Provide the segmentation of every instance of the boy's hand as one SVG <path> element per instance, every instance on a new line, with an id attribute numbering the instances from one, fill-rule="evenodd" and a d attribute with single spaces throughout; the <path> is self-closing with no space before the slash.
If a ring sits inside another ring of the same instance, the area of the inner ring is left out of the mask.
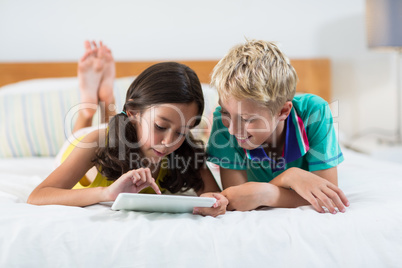
<path id="1" fill-rule="evenodd" d="M 270 191 L 274 190 L 275 186 L 268 183 L 248 182 L 243 184 L 227 188 L 221 193 L 228 198 L 229 201 L 228 210 L 248 211 L 255 209 L 261 206 L 266 206 L 269 202 L 267 199 L 272 196 Z"/>
<path id="2" fill-rule="evenodd" d="M 345 206 L 349 206 L 349 202 L 342 190 L 332 183 L 325 179 L 310 172 L 311 176 L 299 176 L 293 180 L 289 183 L 290 187 L 306 200 L 313 206 L 315 210 L 319 212 L 324 213 L 325 211 L 322 206 L 326 207 L 330 213 L 335 214 L 336 212 L 335 207 L 337 207 L 340 212 L 346 212 Z"/>
<path id="3" fill-rule="evenodd" d="M 200 195 L 200 197 L 212 197 L 216 199 L 217 200 L 211 208 L 199 207 L 194 208 L 193 213 L 199 215 L 216 217 L 216 216 L 225 214 L 228 203 L 228 199 L 223 195 L 219 193 L 205 193 Z"/>

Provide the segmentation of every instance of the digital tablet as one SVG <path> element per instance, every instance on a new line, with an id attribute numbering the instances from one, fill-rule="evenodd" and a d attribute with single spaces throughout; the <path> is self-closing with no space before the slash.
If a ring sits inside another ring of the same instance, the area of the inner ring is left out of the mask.
<path id="1" fill-rule="evenodd" d="M 178 213 L 192 213 L 194 207 L 212 207 L 216 200 L 215 198 L 205 197 L 188 196 L 168 195 L 147 194 L 131 193 L 120 193 L 114 202 L 111 208 L 113 210 L 129 210 L 140 211 L 155 212 Z"/>

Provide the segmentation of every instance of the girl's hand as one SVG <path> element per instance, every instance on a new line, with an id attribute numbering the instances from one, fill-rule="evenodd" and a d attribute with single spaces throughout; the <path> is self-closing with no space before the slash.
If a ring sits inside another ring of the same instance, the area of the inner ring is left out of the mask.
<path id="1" fill-rule="evenodd" d="M 149 168 L 139 168 L 141 169 L 131 170 L 124 174 L 119 178 L 111 185 L 105 188 L 105 194 L 107 201 L 114 201 L 117 197 L 119 193 L 137 193 L 146 187 L 151 186 L 157 194 L 161 194 L 161 192 L 153 177 Z"/>
<path id="2" fill-rule="evenodd" d="M 194 214 L 205 216 L 209 216 L 216 217 L 216 216 L 225 214 L 227 205 L 229 203 L 227 198 L 223 195 L 219 193 L 205 193 L 200 195 L 200 197 L 212 197 L 216 199 L 217 200 L 211 208 L 204 208 L 198 207 L 194 208 L 193 213 Z"/>
<path id="3" fill-rule="evenodd" d="M 304 177 L 306 176 L 301 176 L 296 179 L 291 181 L 289 185 L 295 191 L 312 205 L 317 212 L 323 213 L 326 211 L 322 208 L 325 207 L 333 214 L 337 213 L 336 212 L 335 207 L 337 207 L 340 212 L 346 212 L 345 206 L 349 206 L 349 202 L 347 198 L 340 188 L 339 188 L 334 184 L 329 181 L 314 174 L 310 173 L 312 176 Z"/>

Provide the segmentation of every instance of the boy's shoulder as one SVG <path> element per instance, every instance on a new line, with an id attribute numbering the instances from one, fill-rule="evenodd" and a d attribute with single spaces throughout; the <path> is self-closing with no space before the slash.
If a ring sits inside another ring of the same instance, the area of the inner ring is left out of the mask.
<path id="1" fill-rule="evenodd" d="M 325 100 L 318 96 L 313 94 L 299 94 L 294 97 L 292 101 L 294 107 L 299 115 L 301 116 L 313 113 L 318 110 L 319 110 L 328 105 L 328 104 Z"/>

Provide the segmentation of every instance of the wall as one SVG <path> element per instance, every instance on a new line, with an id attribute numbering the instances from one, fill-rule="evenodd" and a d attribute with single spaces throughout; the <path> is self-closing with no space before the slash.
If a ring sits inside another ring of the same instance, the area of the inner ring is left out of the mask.
<path id="1" fill-rule="evenodd" d="M 58 1 L 48 0 L 28 1 L 0 0 L 0 62 L 19 61 L 74 61 L 83 53 L 82 43 L 86 39 L 102 40 L 113 49 L 116 60 L 220 59 L 230 47 L 249 38 L 279 41 L 283 50 L 290 58 L 328 57 L 332 60 L 333 82 L 333 99 L 338 108 L 333 112 L 341 130 L 349 136 L 360 133 L 365 133 L 367 129 L 374 127 L 393 130 L 396 119 L 395 112 L 396 56 L 391 53 L 379 53 L 367 49 L 365 30 L 365 0 L 285 0 L 204 0 L 200 1 L 178 0 L 118 0 L 114 1 L 96 0 L 62 0 Z"/>

